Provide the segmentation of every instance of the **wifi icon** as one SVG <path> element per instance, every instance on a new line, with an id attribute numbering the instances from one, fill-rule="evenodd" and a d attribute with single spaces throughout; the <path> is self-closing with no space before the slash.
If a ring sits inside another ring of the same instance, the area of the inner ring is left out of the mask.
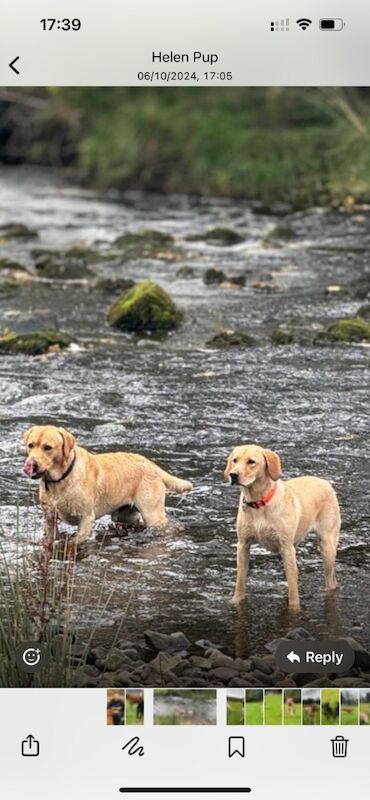
<path id="1" fill-rule="evenodd" d="M 312 24 L 312 20 L 311 20 L 307 18 L 302 18 L 296 21 L 296 22 L 299 27 L 303 30 L 305 30 Z"/>

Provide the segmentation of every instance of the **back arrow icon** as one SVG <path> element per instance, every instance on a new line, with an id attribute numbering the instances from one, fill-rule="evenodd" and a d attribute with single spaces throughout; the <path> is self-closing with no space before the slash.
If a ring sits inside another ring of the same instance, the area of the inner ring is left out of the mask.
<path id="1" fill-rule="evenodd" d="M 293 651 L 295 650 L 292 650 L 286 657 L 292 664 L 295 662 L 300 663 L 300 656 Z"/>
<path id="2" fill-rule="evenodd" d="M 9 67 L 18 75 L 20 74 L 19 70 L 14 66 L 15 64 L 19 59 L 19 57 L 17 57 L 13 59 L 12 62 L 9 63 Z"/>

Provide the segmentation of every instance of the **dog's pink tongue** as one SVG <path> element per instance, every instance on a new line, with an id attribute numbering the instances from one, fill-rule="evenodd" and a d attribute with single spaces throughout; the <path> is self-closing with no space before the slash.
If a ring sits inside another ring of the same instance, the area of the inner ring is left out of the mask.
<path id="1" fill-rule="evenodd" d="M 34 462 L 30 460 L 27 460 L 24 465 L 24 472 L 27 476 L 31 477 L 34 472 Z"/>

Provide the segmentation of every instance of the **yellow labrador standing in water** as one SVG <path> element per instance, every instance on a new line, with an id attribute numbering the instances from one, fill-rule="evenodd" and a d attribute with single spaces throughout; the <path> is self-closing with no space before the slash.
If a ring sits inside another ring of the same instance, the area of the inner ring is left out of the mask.
<path id="1" fill-rule="evenodd" d="M 79 527 L 75 543 L 81 543 L 90 536 L 95 519 L 107 514 L 111 514 L 125 506 L 135 506 L 139 511 L 146 525 L 162 527 L 166 524 L 165 499 L 166 490 L 182 493 L 192 490 L 192 484 L 171 475 L 146 458 L 136 454 L 119 452 L 95 455 L 76 445 L 74 436 L 67 430 L 51 426 L 34 426 L 24 434 L 24 442 L 27 452 L 27 458 L 24 467 L 25 474 L 33 479 L 40 479 L 40 500 L 44 515 L 45 532 L 49 539 L 56 535 L 58 519 Z"/>
<path id="2" fill-rule="evenodd" d="M 299 610 L 298 577 L 296 559 L 296 547 L 310 530 L 315 530 L 318 535 L 324 566 L 326 590 L 331 591 L 337 588 L 335 565 L 340 526 L 340 513 L 337 497 L 331 485 L 325 480 L 312 476 L 303 476 L 283 482 L 281 478 L 281 461 L 276 453 L 253 444 L 236 447 L 228 458 L 225 474 L 233 485 L 241 486 L 240 500 L 237 518 L 237 579 L 232 602 L 239 603 L 245 596 L 245 587 L 248 571 L 250 547 L 253 542 L 257 542 L 270 550 L 281 554 L 288 584 L 289 607 L 294 610 Z"/>

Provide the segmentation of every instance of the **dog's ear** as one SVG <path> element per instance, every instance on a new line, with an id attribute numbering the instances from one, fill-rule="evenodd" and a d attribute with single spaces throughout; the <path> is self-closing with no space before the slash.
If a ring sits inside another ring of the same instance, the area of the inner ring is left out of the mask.
<path id="1" fill-rule="evenodd" d="M 282 475 L 282 471 L 281 462 L 278 454 L 273 451 L 264 449 L 264 457 L 266 461 L 267 471 L 270 477 L 273 481 L 277 481 Z"/>
<path id="2" fill-rule="evenodd" d="M 23 434 L 23 445 L 26 446 L 27 446 L 29 439 L 31 435 L 34 430 L 34 426 L 30 428 Z"/>
<path id="3" fill-rule="evenodd" d="M 63 454 L 64 458 L 67 458 L 73 449 L 76 441 L 74 436 L 70 432 L 63 428 L 58 428 L 58 432 L 59 432 L 62 438 L 63 444 Z"/>
<path id="4" fill-rule="evenodd" d="M 232 468 L 232 460 L 234 452 L 235 451 L 232 451 L 227 460 L 226 467 L 224 471 L 224 477 L 227 478 L 228 478 L 229 475 Z"/>

